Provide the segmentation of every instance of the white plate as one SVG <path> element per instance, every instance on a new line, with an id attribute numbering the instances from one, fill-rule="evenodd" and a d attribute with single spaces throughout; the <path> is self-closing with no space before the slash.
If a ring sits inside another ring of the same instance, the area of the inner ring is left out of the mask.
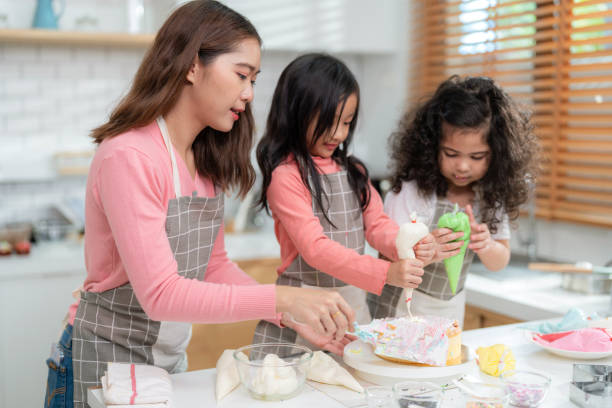
<path id="1" fill-rule="evenodd" d="M 612 356 L 612 351 L 596 352 L 591 352 L 573 351 L 556 348 L 539 343 L 534 339 L 535 332 L 530 331 L 526 331 L 526 334 L 530 342 L 551 353 L 559 356 L 571 359 L 584 360 L 593 360 L 600 359 Z"/>
<path id="2" fill-rule="evenodd" d="M 467 346 L 462 345 L 462 355 L 463 359 L 462 363 L 457 365 L 440 367 L 422 366 L 418 366 L 396 363 L 382 359 L 374 354 L 371 345 L 360 340 L 356 340 L 345 346 L 343 358 L 344 362 L 355 370 L 357 375 L 367 381 L 380 385 L 394 384 L 399 381 L 408 380 L 430 381 L 438 383 L 447 382 L 468 372 L 470 363 L 472 364 L 473 358 Z"/>

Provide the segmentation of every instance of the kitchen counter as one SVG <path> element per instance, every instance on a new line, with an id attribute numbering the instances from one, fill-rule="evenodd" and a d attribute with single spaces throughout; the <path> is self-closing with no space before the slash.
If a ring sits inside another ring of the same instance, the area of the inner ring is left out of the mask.
<path id="1" fill-rule="evenodd" d="M 524 266 L 518 266 L 511 264 L 502 271 L 494 272 L 488 272 L 480 263 L 474 263 L 466 281 L 466 301 L 471 305 L 520 320 L 533 320 L 548 319 L 562 316 L 571 308 L 579 308 L 589 313 L 596 312 L 603 317 L 609 314 L 610 294 L 585 294 L 566 290 L 561 287 L 562 274 L 529 270 Z"/>
<path id="2" fill-rule="evenodd" d="M 175 408 L 212 407 L 264 407 L 271 408 L 279 406 L 288 407 L 318 406 L 325 407 L 350 407 L 354 408 L 367 406 L 362 395 L 342 387 L 320 384 L 308 381 L 304 391 L 295 398 L 282 402 L 274 402 L 258 401 L 251 398 L 244 387 L 240 386 L 218 404 L 215 400 L 215 390 L 216 369 L 209 369 L 172 375 L 175 399 Z M 577 407 L 569 399 L 569 385 L 572 375 L 572 364 L 576 362 L 612 365 L 612 358 L 587 361 L 571 360 L 553 355 L 527 341 L 523 331 L 515 324 L 468 331 L 463 333 L 463 343 L 469 347 L 472 354 L 477 347 L 501 343 L 505 344 L 513 350 L 517 363 L 517 369 L 538 371 L 548 374 L 552 379 L 551 388 L 541 408 L 564 408 Z M 478 377 L 485 382 L 495 382 L 499 379 L 481 374 L 473 358 L 466 368 L 466 373 Z M 442 408 L 460 407 L 458 391 L 448 390 Z M 103 408 L 101 402 L 101 390 L 93 390 L 90 394 L 90 405 L 94 408 Z M 363 386 L 372 385 L 356 377 Z"/>
<path id="3" fill-rule="evenodd" d="M 82 242 L 72 241 L 55 241 L 53 242 L 43 242 L 32 246 L 31 253 L 27 255 L 18 255 L 14 254 L 0 258 L 0 281 L 9 280 L 48 277 L 55 277 L 80 274 L 85 277 L 84 251 Z M 252 232 L 225 235 L 225 244 L 228 255 L 232 260 L 242 260 L 262 258 L 280 258 L 280 248 L 271 230 L 264 233 Z"/>

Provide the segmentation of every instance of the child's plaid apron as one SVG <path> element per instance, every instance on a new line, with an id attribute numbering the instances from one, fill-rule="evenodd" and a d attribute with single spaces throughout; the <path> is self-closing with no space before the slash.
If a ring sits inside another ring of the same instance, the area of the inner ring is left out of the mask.
<path id="1" fill-rule="evenodd" d="M 335 173 L 321 175 L 322 189 L 329 199 L 328 203 L 327 216 L 335 227 L 326 219 L 313 197 L 312 204 L 313 212 L 319 219 L 325 234 L 329 238 L 363 255 L 365 242 L 362 210 L 359 200 L 349 184 L 346 170 Z M 356 312 L 368 313 L 365 301 L 365 291 L 348 285 L 342 281 L 310 266 L 299 254 L 294 260 L 278 278 L 276 282 L 277 285 L 286 285 L 298 287 L 311 286 L 322 288 L 333 288 L 340 293 Z M 294 330 L 287 328 L 281 328 L 266 321 L 260 321 L 255 330 L 253 344 L 267 343 L 272 342 L 303 343 Z M 270 349 L 265 353 L 277 353 L 277 351 Z M 342 291 L 351 295 L 346 296 Z"/>

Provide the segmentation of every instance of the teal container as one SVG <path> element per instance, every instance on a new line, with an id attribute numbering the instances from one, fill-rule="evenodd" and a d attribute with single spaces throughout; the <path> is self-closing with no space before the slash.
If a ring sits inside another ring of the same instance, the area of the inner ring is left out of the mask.
<path id="1" fill-rule="evenodd" d="M 64 10 L 65 6 L 65 1 L 61 0 L 61 8 L 60 12 L 56 14 L 53 8 L 53 0 L 38 0 L 32 24 L 32 28 L 47 29 L 58 29 L 58 21 L 62 14 Z"/>

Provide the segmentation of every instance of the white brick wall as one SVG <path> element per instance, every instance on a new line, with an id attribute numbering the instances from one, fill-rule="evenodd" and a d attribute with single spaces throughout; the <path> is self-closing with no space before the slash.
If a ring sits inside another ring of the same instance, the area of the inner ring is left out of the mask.
<path id="1" fill-rule="evenodd" d="M 144 54 L 144 49 L 120 49 L 105 47 L 85 47 L 16 45 L 0 44 L 0 146 L 0 209 L 0 225 L 4 220 L 29 219 L 32 213 L 41 213 L 38 209 L 47 206 L 50 198 L 58 200 L 62 193 L 55 192 L 57 185 L 56 181 L 40 183 L 39 180 L 58 180 L 52 161 L 54 153 L 71 150 L 91 150 L 93 146 L 88 135 L 91 129 L 104 122 L 112 108 L 127 91 L 131 80 Z M 266 53 L 262 62 L 262 72 L 257 80 L 254 108 L 258 132 L 263 131 L 270 100 L 280 71 L 297 53 Z M 72 180 L 59 180 L 66 186 L 74 185 L 75 193 L 83 195 L 83 177 Z M 360 69 L 360 56 L 343 56 L 353 69 Z M 13 205 L 9 201 L 17 201 L 19 205 Z"/>

